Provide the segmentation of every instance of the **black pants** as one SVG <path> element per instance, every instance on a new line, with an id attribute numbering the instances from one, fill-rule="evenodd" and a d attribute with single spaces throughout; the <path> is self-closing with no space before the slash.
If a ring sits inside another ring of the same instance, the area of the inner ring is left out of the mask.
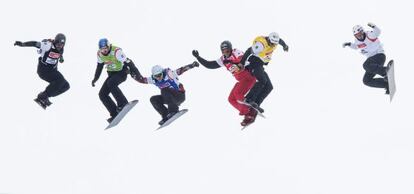
<path id="1" fill-rule="evenodd" d="M 38 65 L 37 72 L 40 78 L 45 81 L 49 83 L 49 85 L 48 85 L 43 93 L 45 95 L 48 97 L 54 97 L 59 95 L 67 91 L 70 87 L 69 83 L 66 81 L 62 74 L 58 71 L 56 65 L 55 67 L 48 65 L 42 64 L 44 63 L 39 62 Z"/>
<path id="2" fill-rule="evenodd" d="M 386 61 L 386 57 L 385 55 L 381 53 L 368 58 L 364 63 L 363 66 L 364 70 L 366 71 L 363 78 L 363 83 L 368 86 L 372 87 L 381 88 L 386 88 L 387 86 L 387 82 L 383 79 L 385 78 L 374 78 L 375 75 L 386 76 L 386 67 L 384 67 L 385 59 Z"/>
<path id="3" fill-rule="evenodd" d="M 125 106 L 128 102 L 128 101 L 118 86 L 127 79 L 127 73 L 123 70 L 119 72 L 112 72 L 108 73 L 108 77 L 107 78 L 103 84 L 99 92 L 99 97 L 102 102 L 111 115 L 111 117 L 115 117 L 118 114 L 117 107 L 123 108 L 121 107 Z M 117 103 L 116 105 L 109 95 L 111 93 L 112 95 L 115 99 Z"/>
<path id="4" fill-rule="evenodd" d="M 270 79 L 268 75 L 265 71 L 263 66 L 264 64 L 260 59 L 254 56 L 251 56 L 252 59 L 249 59 L 250 64 L 246 67 L 257 80 L 257 81 L 246 96 L 246 100 L 251 102 L 255 102 L 260 106 L 261 104 L 264 100 L 270 93 L 273 89 L 273 86 Z"/>
<path id="5" fill-rule="evenodd" d="M 162 89 L 161 90 L 161 95 L 156 95 L 151 97 L 150 99 L 151 103 L 153 106 L 162 117 L 163 119 L 167 117 L 168 113 L 174 113 L 179 111 L 179 105 L 185 101 L 185 92 L 181 92 L 170 88 L 164 88 Z M 164 106 L 164 104 L 168 104 L 168 108 Z"/>

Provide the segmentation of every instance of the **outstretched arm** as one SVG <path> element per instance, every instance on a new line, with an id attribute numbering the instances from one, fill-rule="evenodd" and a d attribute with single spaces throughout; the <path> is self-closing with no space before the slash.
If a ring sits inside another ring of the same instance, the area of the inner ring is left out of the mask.
<path id="1" fill-rule="evenodd" d="M 36 41 L 26 41 L 28 42 L 15 41 L 14 46 L 27 47 L 34 47 L 39 48 L 41 47 L 41 43 Z"/>
<path id="2" fill-rule="evenodd" d="M 283 39 L 280 38 L 279 40 L 279 44 L 283 47 L 283 50 L 287 52 L 289 48 L 288 46 Z"/>
<path id="3" fill-rule="evenodd" d="M 177 75 L 181 75 L 182 74 L 188 70 L 193 68 L 195 67 L 199 67 L 199 63 L 195 61 L 194 62 L 185 66 L 181 67 L 177 69 L 176 70 Z"/>
<path id="4" fill-rule="evenodd" d="M 197 50 L 193 50 L 192 52 L 193 56 L 197 59 L 197 61 L 203 65 L 205 67 L 209 69 L 216 69 L 222 67 L 216 62 L 218 61 L 208 61 L 201 57 L 201 55 L 200 57 L 198 52 Z"/>

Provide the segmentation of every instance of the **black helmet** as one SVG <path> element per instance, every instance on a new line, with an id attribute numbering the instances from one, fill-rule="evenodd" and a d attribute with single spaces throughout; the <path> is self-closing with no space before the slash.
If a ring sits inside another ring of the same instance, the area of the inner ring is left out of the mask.
<path id="1" fill-rule="evenodd" d="M 53 42 L 55 46 L 55 47 L 59 47 L 63 48 L 63 46 L 64 46 L 66 42 L 66 38 L 64 34 L 60 33 L 58 33 L 55 37 L 55 38 Z"/>
<path id="2" fill-rule="evenodd" d="M 221 51 L 222 50 L 227 49 L 232 50 L 232 45 L 230 41 L 226 40 L 224 41 L 220 44 Z"/>

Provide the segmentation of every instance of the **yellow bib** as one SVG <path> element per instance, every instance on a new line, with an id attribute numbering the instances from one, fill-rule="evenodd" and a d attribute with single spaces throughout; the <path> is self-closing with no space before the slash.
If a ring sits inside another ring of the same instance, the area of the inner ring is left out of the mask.
<path id="1" fill-rule="evenodd" d="M 258 55 L 258 57 L 260 57 L 262 61 L 266 63 L 270 62 L 273 52 L 276 48 L 277 45 L 272 45 L 274 46 L 269 45 L 265 37 L 264 36 L 260 36 L 254 39 L 253 44 L 254 45 L 258 42 L 260 42 L 264 47 L 263 51 L 261 51 Z"/>

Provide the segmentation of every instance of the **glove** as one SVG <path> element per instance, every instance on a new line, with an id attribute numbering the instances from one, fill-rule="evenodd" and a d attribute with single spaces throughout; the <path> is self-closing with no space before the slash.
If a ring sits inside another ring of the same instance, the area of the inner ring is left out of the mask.
<path id="1" fill-rule="evenodd" d="M 375 28 L 376 26 L 376 25 L 370 22 L 367 24 L 367 25 L 372 28 Z"/>
<path id="2" fill-rule="evenodd" d="M 64 62 L 64 58 L 62 57 L 60 57 L 59 60 L 60 63 L 63 63 Z"/>
<path id="3" fill-rule="evenodd" d="M 93 79 L 92 82 L 92 87 L 95 87 L 95 84 L 97 80 Z"/>
<path id="4" fill-rule="evenodd" d="M 287 44 L 286 46 L 283 47 L 283 50 L 286 52 L 288 52 L 289 48 Z"/>
<path id="5" fill-rule="evenodd" d="M 15 41 L 14 46 L 23 46 L 23 43 L 20 41 Z"/>
<path id="6" fill-rule="evenodd" d="M 192 53 L 193 56 L 197 58 L 199 57 L 199 52 L 197 50 L 193 50 Z"/>
<path id="7" fill-rule="evenodd" d="M 191 64 L 192 68 L 197 67 L 199 67 L 199 63 L 196 61 L 195 61 Z"/>
<path id="8" fill-rule="evenodd" d="M 343 46 L 344 49 L 346 46 L 351 46 L 351 43 L 349 42 L 345 42 L 347 43 L 343 43 L 342 47 Z"/>

